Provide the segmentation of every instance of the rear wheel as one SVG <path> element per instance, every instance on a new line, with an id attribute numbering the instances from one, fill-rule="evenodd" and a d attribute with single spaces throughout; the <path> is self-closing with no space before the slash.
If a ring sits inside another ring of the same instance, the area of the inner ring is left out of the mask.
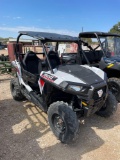
<path id="1" fill-rule="evenodd" d="M 120 79 L 116 78 L 109 78 L 108 80 L 108 84 L 109 90 L 113 93 L 119 103 L 120 101 Z"/>
<path id="2" fill-rule="evenodd" d="M 69 108 L 67 104 L 63 102 L 58 102 L 60 101 L 56 102 L 50 105 L 49 109 L 48 110 L 48 118 L 49 124 L 51 128 L 51 129 L 57 138 L 63 143 L 70 143 L 76 136 L 78 132 L 79 125 L 77 117 L 75 112 L 70 108 Z"/>
<path id="3" fill-rule="evenodd" d="M 11 79 L 10 84 L 10 90 L 14 100 L 19 101 L 25 100 L 26 98 L 25 97 L 21 92 L 20 85 L 18 79 L 19 78 L 13 78 L 15 79 Z"/>
<path id="4" fill-rule="evenodd" d="M 117 109 L 117 102 L 115 97 L 110 91 L 108 95 L 108 96 L 104 105 L 100 110 L 96 112 L 96 114 L 102 117 L 109 117 L 115 113 Z"/>

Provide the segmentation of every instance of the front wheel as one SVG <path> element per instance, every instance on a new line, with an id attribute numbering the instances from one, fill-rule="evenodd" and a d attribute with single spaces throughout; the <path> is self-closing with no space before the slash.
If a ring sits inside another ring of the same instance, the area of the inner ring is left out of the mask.
<path id="1" fill-rule="evenodd" d="M 109 91 L 108 96 L 104 105 L 100 110 L 96 112 L 96 114 L 102 117 L 109 117 L 115 113 L 117 109 L 117 102 L 115 96 L 110 92 Z"/>
<path id="2" fill-rule="evenodd" d="M 55 102 L 51 104 L 48 110 L 48 118 L 49 124 L 51 128 L 51 129 L 57 138 L 63 143 L 70 143 L 76 136 L 78 132 L 79 125 L 77 117 L 75 112 L 70 108 L 69 108 L 67 104 L 63 102 L 58 102 L 60 101 L 56 102 Z"/>
<path id="3" fill-rule="evenodd" d="M 113 93 L 119 103 L 120 101 L 120 79 L 116 78 L 109 78 L 108 81 L 108 86 L 109 90 Z"/>

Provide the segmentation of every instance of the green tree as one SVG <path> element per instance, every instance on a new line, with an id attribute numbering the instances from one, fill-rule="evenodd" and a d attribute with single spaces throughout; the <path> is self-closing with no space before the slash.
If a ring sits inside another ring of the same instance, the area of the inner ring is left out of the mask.
<path id="1" fill-rule="evenodd" d="M 9 38 L 4 38 L 0 37 L 0 42 L 5 45 L 6 45 L 9 40 Z"/>
<path id="2" fill-rule="evenodd" d="M 110 30 L 109 32 L 112 33 L 120 34 L 120 22 L 119 22 L 113 26 Z"/>

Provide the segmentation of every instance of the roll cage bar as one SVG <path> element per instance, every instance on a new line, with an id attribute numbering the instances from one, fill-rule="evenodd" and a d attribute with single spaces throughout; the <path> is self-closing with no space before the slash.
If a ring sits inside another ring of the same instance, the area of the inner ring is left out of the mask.
<path id="1" fill-rule="evenodd" d="M 44 48 L 46 58 L 51 72 L 53 75 L 54 73 L 50 63 L 49 59 L 47 55 L 47 51 L 45 45 L 43 45 L 47 42 L 58 42 L 56 43 L 61 42 L 73 42 L 78 43 L 78 39 L 77 37 L 67 36 L 69 35 L 64 35 L 53 33 L 41 32 L 25 31 L 20 31 L 18 37 L 17 36 L 17 41 L 15 49 L 15 53 L 18 60 L 21 62 L 20 58 L 19 47 L 18 49 L 19 40 L 22 35 L 26 35 L 37 39 L 42 42 L 43 50 Z"/>
<path id="2" fill-rule="evenodd" d="M 98 32 L 94 31 L 96 32 L 85 32 L 79 33 L 79 43 L 87 44 L 87 47 L 92 50 L 94 49 L 91 49 L 92 47 L 88 45 L 89 44 L 81 40 L 81 38 L 97 38 L 97 39 L 99 43 L 99 44 L 94 50 L 98 48 L 98 46 L 100 46 L 102 50 L 104 56 L 106 56 L 106 54 L 103 48 L 102 41 L 101 43 L 100 38 L 103 38 L 101 37 L 105 38 L 109 36 L 112 37 L 112 36 L 116 37 L 120 37 L 120 35 L 118 34 L 112 33 L 102 32 Z M 87 61 L 88 64 L 90 64 L 89 60 L 88 59 L 85 55 L 83 50 L 81 49 L 82 52 L 84 56 Z"/>

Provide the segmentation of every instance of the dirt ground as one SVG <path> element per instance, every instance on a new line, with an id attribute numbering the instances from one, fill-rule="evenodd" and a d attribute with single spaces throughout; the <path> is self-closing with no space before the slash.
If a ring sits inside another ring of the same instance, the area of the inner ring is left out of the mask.
<path id="1" fill-rule="evenodd" d="M 70 145 L 66 145 L 59 142 L 53 134 L 49 127 L 47 120 L 47 115 L 40 110 L 31 103 L 27 101 L 25 102 L 17 102 L 12 99 L 9 88 L 10 76 L 6 75 L 0 77 L 0 160 L 104 160 L 102 159 L 109 160 L 120 160 L 120 106 L 118 110 L 115 115 L 107 119 L 99 117 L 95 115 L 86 119 L 84 124 L 80 124 L 80 131 L 78 139 L 76 143 Z"/>

